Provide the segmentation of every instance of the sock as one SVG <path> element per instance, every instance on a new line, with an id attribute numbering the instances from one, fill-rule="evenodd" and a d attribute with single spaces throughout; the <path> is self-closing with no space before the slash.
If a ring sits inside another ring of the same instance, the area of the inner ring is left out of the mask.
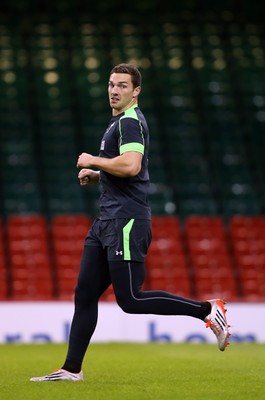
<path id="1" fill-rule="evenodd" d="M 204 320 L 206 316 L 207 316 L 211 313 L 211 309 L 212 307 L 210 303 L 208 302 L 204 302 L 202 305 L 202 314 L 201 319 Z"/>
<path id="2" fill-rule="evenodd" d="M 61 368 L 69 372 L 74 373 L 79 373 L 81 370 L 81 364 L 77 362 L 66 360 L 64 364 Z"/>

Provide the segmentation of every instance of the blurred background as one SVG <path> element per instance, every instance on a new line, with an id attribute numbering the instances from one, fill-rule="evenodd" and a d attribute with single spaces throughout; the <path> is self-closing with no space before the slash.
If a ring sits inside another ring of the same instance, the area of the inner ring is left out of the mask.
<path id="1" fill-rule="evenodd" d="M 81 151 L 98 154 L 101 137 L 111 117 L 107 95 L 107 84 L 110 70 L 116 63 L 127 62 L 137 64 L 143 76 L 143 88 L 139 104 L 149 123 L 151 140 L 150 153 L 150 169 L 151 179 L 150 198 L 153 214 L 153 241 L 147 259 L 148 271 L 144 289 L 164 289 L 189 297 L 205 298 L 222 296 L 231 301 L 250 302 L 265 301 L 265 65 L 265 3 L 261 0 L 226 0 L 219 2 L 204 0 L 175 1 L 171 4 L 156 0 L 126 2 L 117 0 L 92 2 L 80 0 L 35 1 L 23 0 L 8 0 L 0 3 L 0 301 L 72 300 L 84 238 L 91 222 L 98 212 L 98 188 L 80 188 L 77 178 L 76 160 Z M 111 287 L 103 296 L 101 300 L 114 301 Z"/>

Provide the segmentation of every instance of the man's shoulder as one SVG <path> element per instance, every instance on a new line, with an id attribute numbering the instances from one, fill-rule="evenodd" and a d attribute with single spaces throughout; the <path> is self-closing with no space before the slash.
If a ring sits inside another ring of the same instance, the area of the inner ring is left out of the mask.
<path id="1" fill-rule="evenodd" d="M 142 112 L 138 106 L 133 106 L 126 110 L 120 118 L 120 120 L 131 119 L 140 120 L 144 118 L 144 116 Z"/>

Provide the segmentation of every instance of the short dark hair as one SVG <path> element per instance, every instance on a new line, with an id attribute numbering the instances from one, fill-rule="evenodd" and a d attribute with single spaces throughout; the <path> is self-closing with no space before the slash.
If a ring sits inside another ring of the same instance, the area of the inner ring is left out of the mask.
<path id="1" fill-rule="evenodd" d="M 111 75 L 114 73 L 123 73 L 128 74 L 131 76 L 133 87 L 136 88 L 136 87 L 141 86 L 142 81 L 142 77 L 140 71 L 134 65 L 125 63 L 122 63 L 117 65 L 111 70 L 110 75 Z"/>

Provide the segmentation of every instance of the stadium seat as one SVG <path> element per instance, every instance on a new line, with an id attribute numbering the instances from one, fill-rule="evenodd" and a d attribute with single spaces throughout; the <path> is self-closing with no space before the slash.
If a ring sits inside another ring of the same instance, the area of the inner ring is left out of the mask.
<path id="1" fill-rule="evenodd" d="M 41 300 L 51 300 L 54 293 L 52 267 L 49 250 L 47 230 L 47 224 L 45 218 L 40 215 L 14 215 L 8 217 L 7 225 L 8 249 L 9 253 L 12 278 L 11 298 L 14 300 L 26 300 L 30 301 Z"/>
<path id="2" fill-rule="evenodd" d="M 69 300 L 73 298 L 74 290 L 77 280 L 82 252 L 84 242 L 87 232 L 91 225 L 91 220 L 89 216 L 82 214 L 63 214 L 61 215 L 54 215 L 51 221 L 51 234 L 53 246 L 53 251 L 55 263 L 55 273 L 58 279 L 57 292 L 57 297 L 62 300 Z"/>
<path id="3" fill-rule="evenodd" d="M 3 212 L 7 215 L 21 213 L 39 213 L 43 212 L 43 204 L 38 179 L 37 158 L 34 149 L 34 140 L 27 114 L 20 111 L 11 115 L 7 118 L 8 113 L 5 113 L 5 122 L 1 126 L 0 139 L 1 143 L 0 152 L 1 159 L 0 164 L 0 168 L 2 177 L 1 182 L 1 191 L 3 198 Z"/>
<path id="4" fill-rule="evenodd" d="M 187 218 L 185 225 L 185 234 L 189 253 L 190 261 L 192 267 L 196 293 L 197 297 L 204 299 L 215 297 L 221 297 L 232 301 L 238 298 L 236 281 L 235 278 L 226 235 L 224 223 L 221 217 L 206 217 L 192 216 Z"/>
<path id="5" fill-rule="evenodd" d="M 6 237 L 4 231 L 4 224 L 1 218 L 0 220 L 0 301 L 9 299 L 8 298 L 9 291 L 8 288 L 8 271 L 7 266 L 6 247 Z"/>
<path id="6" fill-rule="evenodd" d="M 237 272 L 241 289 L 241 294 L 242 298 L 248 301 L 264 301 L 265 297 L 265 218 L 262 216 L 257 217 L 235 216 L 230 220 L 229 228 L 233 253 L 238 270 Z"/>
<path id="7" fill-rule="evenodd" d="M 154 216 L 152 221 L 153 237 L 148 253 L 146 261 L 147 269 L 147 288 L 150 290 L 166 290 L 182 296 L 191 297 L 191 289 L 188 266 L 183 245 L 180 220 L 173 216 Z"/>

